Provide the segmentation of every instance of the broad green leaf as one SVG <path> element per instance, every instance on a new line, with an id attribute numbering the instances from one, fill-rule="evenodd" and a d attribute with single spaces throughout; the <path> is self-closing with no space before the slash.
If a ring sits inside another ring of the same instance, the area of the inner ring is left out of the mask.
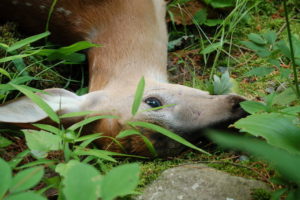
<path id="1" fill-rule="evenodd" d="M 271 198 L 270 200 L 279 200 L 282 195 L 289 190 L 287 189 L 289 188 L 281 188 L 283 189 L 276 190 L 276 191 L 272 193 Z"/>
<path id="2" fill-rule="evenodd" d="M 12 144 L 12 143 L 13 142 L 8 139 L 2 136 L 0 136 L 0 148 L 3 148 L 8 146 Z"/>
<path id="3" fill-rule="evenodd" d="M 261 46 L 249 41 L 241 41 L 241 44 L 245 45 L 246 47 L 256 52 L 259 51 L 266 51 L 267 49 L 263 46 Z"/>
<path id="4" fill-rule="evenodd" d="M 292 154 L 288 152 L 270 145 L 262 141 L 247 138 L 243 137 L 226 134 L 221 134 L 217 132 L 210 132 L 208 135 L 212 140 L 221 145 L 227 148 L 232 148 L 248 152 L 254 155 L 264 159 L 268 161 L 284 176 L 290 180 L 300 184 L 300 175 L 299 171 L 300 161 L 300 155 Z"/>
<path id="5" fill-rule="evenodd" d="M 9 78 L 10 80 L 11 78 L 11 77 L 9 73 L 9 71 L 8 73 L 5 69 L 1 68 L 0 69 L 0 74 L 2 74 Z"/>
<path id="6" fill-rule="evenodd" d="M 10 167 L 9 164 L 2 159 L 0 157 L 0 198 L 1 200 L 6 193 L 11 183 L 12 179 L 12 172 Z"/>
<path id="7" fill-rule="evenodd" d="M 245 73 L 245 76 L 256 76 L 261 77 L 265 76 L 269 74 L 275 70 L 273 67 L 257 67 L 255 68 L 254 68 L 251 70 Z"/>
<path id="8" fill-rule="evenodd" d="M 282 92 L 274 97 L 274 102 L 272 103 L 279 105 L 288 105 L 294 101 L 298 99 L 296 94 L 294 90 L 292 88 L 288 88 Z"/>
<path id="9" fill-rule="evenodd" d="M 260 35 L 254 33 L 250 33 L 249 35 L 248 33 L 248 39 L 253 42 L 260 45 L 263 45 L 267 43 Z"/>
<path id="10" fill-rule="evenodd" d="M 19 193 L 12 195 L 8 196 L 8 197 L 4 199 L 7 200 L 46 200 L 46 198 L 32 191 L 26 191 L 28 192 Z"/>
<path id="11" fill-rule="evenodd" d="M 106 115 L 101 115 L 103 116 L 98 116 L 90 117 L 84 120 L 74 124 L 67 129 L 68 130 L 74 131 L 79 128 L 83 127 L 83 126 L 88 124 L 94 121 L 102 119 L 114 119 L 118 118 L 116 116 Z"/>
<path id="12" fill-rule="evenodd" d="M 93 113 L 93 111 L 83 111 L 81 112 L 73 112 L 64 114 L 58 117 L 62 118 L 60 119 L 64 118 L 79 117 L 85 116 Z"/>
<path id="13" fill-rule="evenodd" d="M 276 48 L 284 55 L 289 58 L 291 58 L 291 54 L 290 50 L 285 41 L 281 40 L 282 41 L 277 42 L 275 45 Z"/>
<path id="14" fill-rule="evenodd" d="M 300 106 L 292 106 L 285 108 L 281 110 L 280 111 L 280 112 L 289 114 L 294 115 L 298 115 L 300 112 Z"/>
<path id="15" fill-rule="evenodd" d="M 204 9 L 200 9 L 200 10 L 196 12 L 193 18 L 193 23 L 199 25 L 200 25 L 204 24 L 207 19 L 207 11 Z"/>
<path id="16" fill-rule="evenodd" d="M 24 94 L 40 107 L 49 117 L 51 119 L 55 122 L 58 123 L 60 122 L 59 118 L 55 112 L 42 98 L 35 94 L 31 91 L 24 87 L 19 85 L 17 85 L 10 83 L 10 85 L 11 85 L 18 90 Z"/>
<path id="17" fill-rule="evenodd" d="M 105 200 L 112 200 L 116 198 L 117 197 L 121 197 L 126 195 L 135 193 L 135 191 L 134 191 L 137 186 L 139 181 L 139 177 L 140 169 L 139 165 L 135 163 L 131 163 L 133 164 L 127 164 L 119 166 L 114 168 L 106 174 L 103 178 L 101 185 L 102 199 Z"/>
<path id="18" fill-rule="evenodd" d="M 207 26 L 211 26 L 210 27 L 216 26 L 222 23 L 224 20 L 220 19 L 208 19 L 203 23 Z"/>
<path id="19" fill-rule="evenodd" d="M 24 46 L 32 43 L 46 37 L 50 35 L 50 32 L 45 32 L 43 33 L 29 37 L 19 41 L 10 46 L 7 50 L 9 52 L 15 51 L 16 50 Z"/>
<path id="20" fill-rule="evenodd" d="M 47 156 L 48 151 L 58 150 L 62 150 L 62 139 L 60 136 L 44 131 L 27 130 L 23 130 L 26 139 L 26 143 L 29 148 L 33 154 L 34 155 L 39 158 L 43 158 Z"/>
<path id="21" fill-rule="evenodd" d="M 208 46 L 202 50 L 201 50 L 200 54 L 208 54 L 212 52 L 217 50 L 218 49 L 222 48 L 223 44 L 223 42 L 216 42 L 218 43 L 213 43 Z"/>
<path id="22" fill-rule="evenodd" d="M 59 172 L 65 177 L 62 182 L 64 186 L 63 188 L 63 192 L 67 200 L 98 200 L 101 195 L 100 185 L 102 177 L 98 171 L 91 165 L 86 164 L 73 160 L 65 164 L 63 172 Z"/>
<path id="23" fill-rule="evenodd" d="M 257 113 L 258 112 L 267 111 L 266 105 L 263 104 L 263 103 L 252 101 L 245 101 L 240 103 L 241 107 L 247 112 L 251 114 Z"/>
<path id="24" fill-rule="evenodd" d="M 268 44 L 274 45 L 277 38 L 277 35 L 275 31 L 269 31 L 269 32 L 262 34 L 263 38 L 268 42 Z"/>
<path id="25" fill-rule="evenodd" d="M 141 127 L 150 129 L 158 132 L 186 146 L 201 152 L 206 154 L 210 155 L 209 153 L 197 147 L 186 140 L 178 135 L 168 130 L 157 125 L 151 124 L 152 123 L 142 122 L 137 121 L 135 122 L 128 122 L 129 125 L 136 127 Z"/>
<path id="26" fill-rule="evenodd" d="M 234 124 L 234 126 L 244 132 L 247 132 L 255 136 L 260 136 L 266 139 L 268 143 L 272 145 L 300 155 L 300 148 L 299 144 L 300 138 L 300 128 L 293 123 L 294 117 L 287 116 L 277 113 L 265 113 L 261 114 L 257 114 L 249 116 L 240 120 Z"/>
<path id="27" fill-rule="evenodd" d="M 134 100 L 132 105 L 132 109 L 131 112 L 133 116 L 136 114 L 142 101 L 145 85 L 145 81 L 144 77 L 142 77 L 138 84 L 135 94 Z"/>
<path id="28" fill-rule="evenodd" d="M 75 155 L 81 156 L 85 156 L 89 155 L 90 156 L 94 156 L 101 159 L 113 162 L 116 162 L 116 160 L 107 154 L 105 151 L 94 149 L 81 148 L 77 148 L 74 152 Z"/>
<path id="29" fill-rule="evenodd" d="M 41 180 L 44 174 L 44 168 L 42 167 L 34 167 L 32 168 L 26 169 L 22 171 L 21 171 L 14 176 L 11 183 L 10 189 L 9 189 L 11 193 L 19 192 L 24 191 L 30 189 L 38 184 Z"/>

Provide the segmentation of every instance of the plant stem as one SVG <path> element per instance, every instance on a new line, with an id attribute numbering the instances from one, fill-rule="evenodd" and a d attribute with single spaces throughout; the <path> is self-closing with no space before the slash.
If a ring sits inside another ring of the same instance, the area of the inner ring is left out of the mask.
<path id="1" fill-rule="evenodd" d="M 291 59 L 293 71 L 295 84 L 297 97 L 300 98 L 300 94 L 299 87 L 298 79 L 296 65 L 295 61 L 294 52 L 292 40 L 290 25 L 289 20 L 288 13 L 287 9 L 286 0 L 284 0 L 284 9 L 285 17 L 287 28 L 289 42 L 291 54 Z"/>

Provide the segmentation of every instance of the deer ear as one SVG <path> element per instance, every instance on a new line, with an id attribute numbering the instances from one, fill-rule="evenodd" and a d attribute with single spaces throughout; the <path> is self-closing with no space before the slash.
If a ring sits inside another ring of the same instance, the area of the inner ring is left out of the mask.
<path id="1" fill-rule="evenodd" d="M 5 104 L 0 106 L 0 122 L 17 123 L 33 123 L 47 118 L 47 114 L 37 105 L 27 97 L 21 97 L 21 98 L 11 101 Z M 46 94 L 38 94 L 54 111 L 60 114 L 63 114 L 71 112 L 76 112 L 81 111 L 81 104 L 85 97 L 83 96 L 77 96 L 76 94 L 63 89 L 58 89 L 49 89 L 45 90 Z"/>

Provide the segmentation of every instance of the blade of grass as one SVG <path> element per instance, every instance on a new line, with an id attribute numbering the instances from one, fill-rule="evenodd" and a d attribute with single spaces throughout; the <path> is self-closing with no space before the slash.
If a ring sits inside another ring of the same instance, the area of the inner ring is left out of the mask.
<path id="1" fill-rule="evenodd" d="M 42 98 L 35 94 L 31 91 L 26 88 L 19 85 L 14 85 L 16 84 L 8 83 L 12 86 L 24 94 L 40 107 L 49 117 L 50 119 L 59 124 L 60 122 L 59 118 L 55 111 L 45 102 Z"/>
<path id="2" fill-rule="evenodd" d="M 132 115 L 134 116 L 137 112 L 142 100 L 143 95 L 145 86 L 145 81 L 144 77 L 142 77 L 138 84 L 135 94 L 135 95 L 132 107 Z"/>
<path id="3" fill-rule="evenodd" d="M 134 127 L 139 126 L 137 127 L 142 127 L 150 129 L 158 132 L 180 143 L 186 146 L 201 152 L 206 154 L 209 155 L 211 154 L 197 147 L 186 140 L 180 136 L 164 128 L 160 127 L 160 126 L 145 122 L 135 121 L 137 122 L 128 122 L 128 124 Z"/>
<path id="4" fill-rule="evenodd" d="M 297 97 L 300 98 L 300 92 L 299 87 L 298 76 L 296 67 L 294 51 L 294 47 L 293 46 L 291 32 L 289 20 L 287 7 L 286 2 L 286 0 L 283 1 L 284 7 L 285 18 L 287 26 L 287 30 L 289 42 L 291 54 L 291 59 L 293 71 L 295 84 Z"/>
<path id="5" fill-rule="evenodd" d="M 7 52 L 11 52 L 16 50 L 24 46 L 32 43 L 46 37 L 50 35 L 50 32 L 46 31 L 46 32 L 36 35 L 26 38 L 17 42 L 10 46 L 7 50 Z"/>

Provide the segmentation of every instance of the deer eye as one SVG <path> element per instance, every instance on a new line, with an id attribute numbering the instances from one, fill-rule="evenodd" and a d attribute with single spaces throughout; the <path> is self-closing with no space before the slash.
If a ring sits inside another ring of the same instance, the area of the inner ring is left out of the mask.
<path id="1" fill-rule="evenodd" d="M 146 99 L 145 102 L 147 104 L 151 107 L 154 108 L 162 106 L 162 105 L 161 101 L 154 97 L 150 97 Z"/>

